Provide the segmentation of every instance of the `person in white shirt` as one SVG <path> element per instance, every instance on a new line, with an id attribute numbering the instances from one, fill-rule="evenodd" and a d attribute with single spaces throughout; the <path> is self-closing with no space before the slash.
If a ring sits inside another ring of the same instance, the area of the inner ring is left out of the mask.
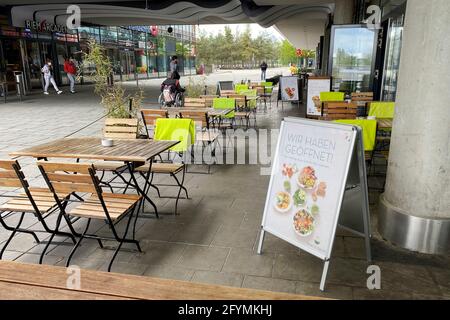
<path id="1" fill-rule="evenodd" d="M 45 86 L 44 87 L 44 94 L 48 95 L 48 88 L 50 84 L 50 82 L 53 86 L 58 95 L 62 93 L 62 91 L 58 88 L 53 76 L 53 69 L 52 64 L 50 59 L 47 59 L 45 64 L 42 68 L 41 70 L 44 75 Z"/>

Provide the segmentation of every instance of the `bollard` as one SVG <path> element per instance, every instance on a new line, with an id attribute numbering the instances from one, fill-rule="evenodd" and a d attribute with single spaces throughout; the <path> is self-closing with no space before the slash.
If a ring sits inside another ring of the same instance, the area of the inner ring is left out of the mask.
<path id="1" fill-rule="evenodd" d="M 19 71 L 14 71 L 15 78 L 16 82 L 16 88 L 17 94 L 19 97 L 20 101 L 22 101 L 22 96 L 26 95 L 25 90 L 23 79 L 23 72 Z"/>

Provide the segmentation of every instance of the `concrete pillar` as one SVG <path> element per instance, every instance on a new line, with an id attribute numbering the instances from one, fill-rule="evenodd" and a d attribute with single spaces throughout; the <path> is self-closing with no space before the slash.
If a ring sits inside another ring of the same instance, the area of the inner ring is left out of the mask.
<path id="1" fill-rule="evenodd" d="M 450 65 L 449 61 L 450 43 L 450 25 L 447 20 L 450 15 L 450 0 L 408 0 L 400 65 L 398 91 L 389 160 L 386 189 L 380 201 L 379 231 L 384 238 L 404 248 L 430 254 L 450 252 L 450 84 Z"/>
<path id="2" fill-rule="evenodd" d="M 335 0 L 334 25 L 335 24 L 352 24 L 353 20 L 354 10 L 354 0 Z"/>

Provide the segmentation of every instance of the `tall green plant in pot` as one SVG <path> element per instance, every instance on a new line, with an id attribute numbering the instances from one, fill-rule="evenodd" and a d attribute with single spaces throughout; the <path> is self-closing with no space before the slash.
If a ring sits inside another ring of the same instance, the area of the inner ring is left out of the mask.
<path id="1" fill-rule="evenodd" d="M 93 39 L 88 39 L 88 51 L 83 54 L 83 61 L 78 73 L 78 78 L 81 78 L 86 71 L 90 77 L 94 80 L 94 92 L 100 96 L 102 105 L 105 107 L 106 116 L 110 118 L 138 118 L 138 112 L 142 105 L 142 101 L 144 97 L 141 89 L 132 94 L 127 94 L 125 89 L 118 83 L 111 84 L 110 77 L 112 77 L 113 71 L 112 63 L 106 53 L 105 49 Z M 130 98 L 132 102 L 130 106 Z"/>

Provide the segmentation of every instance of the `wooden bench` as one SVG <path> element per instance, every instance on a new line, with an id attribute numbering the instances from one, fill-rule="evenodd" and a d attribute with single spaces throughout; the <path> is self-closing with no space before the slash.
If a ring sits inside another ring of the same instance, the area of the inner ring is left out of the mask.
<path id="1" fill-rule="evenodd" d="M 320 120 L 330 121 L 344 119 L 356 119 L 357 109 L 357 105 L 353 102 L 349 103 L 345 102 L 323 102 L 323 115 Z"/>
<path id="2" fill-rule="evenodd" d="M 136 300 L 161 300 L 165 299 L 180 300 L 328 300 L 323 298 L 308 296 L 257 290 L 196 283 L 183 281 L 147 277 L 80 269 L 80 289 L 69 289 L 67 285 L 68 279 L 74 272 L 66 268 L 46 265 L 26 264 L 16 262 L 0 261 L 0 299 L 31 299 L 54 300 L 58 299 L 73 300 L 101 300 L 105 299 Z"/>

